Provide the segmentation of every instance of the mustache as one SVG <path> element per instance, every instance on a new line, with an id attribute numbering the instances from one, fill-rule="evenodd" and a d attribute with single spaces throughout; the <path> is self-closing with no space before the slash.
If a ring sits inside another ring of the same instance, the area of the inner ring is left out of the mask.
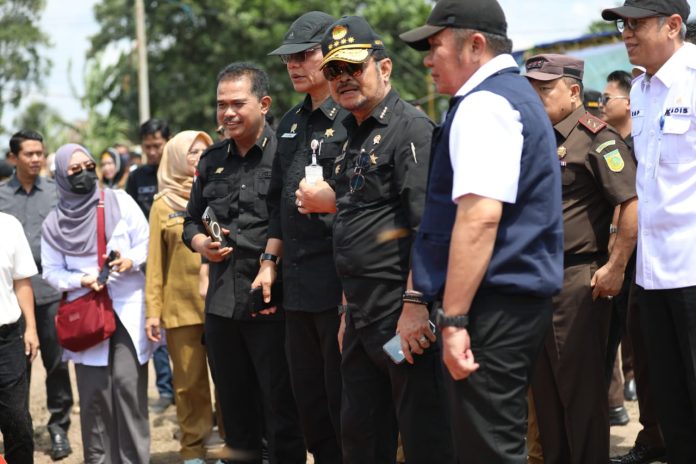
<path id="1" fill-rule="evenodd" d="M 358 86 L 352 83 L 348 82 L 343 82 L 345 83 L 340 83 L 337 87 L 337 92 L 341 92 L 345 90 L 358 90 Z"/>

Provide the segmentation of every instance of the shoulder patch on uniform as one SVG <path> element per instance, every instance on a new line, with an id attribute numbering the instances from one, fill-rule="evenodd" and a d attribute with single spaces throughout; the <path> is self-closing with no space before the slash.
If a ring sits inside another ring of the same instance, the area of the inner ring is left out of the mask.
<path id="1" fill-rule="evenodd" d="M 601 152 L 605 149 L 610 146 L 616 145 L 616 140 L 612 139 L 605 142 L 600 145 L 595 149 L 596 153 L 601 154 Z"/>
<path id="2" fill-rule="evenodd" d="M 607 126 L 607 123 L 589 113 L 585 113 L 579 120 L 579 123 L 585 127 L 591 132 L 595 134 L 599 132 Z"/>
<path id="3" fill-rule="evenodd" d="M 617 172 L 617 173 L 622 171 L 625 165 L 624 161 L 618 149 L 616 149 L 604 155 L 603 155 L 606 162 L 609 168 L 613 172 Z"/>

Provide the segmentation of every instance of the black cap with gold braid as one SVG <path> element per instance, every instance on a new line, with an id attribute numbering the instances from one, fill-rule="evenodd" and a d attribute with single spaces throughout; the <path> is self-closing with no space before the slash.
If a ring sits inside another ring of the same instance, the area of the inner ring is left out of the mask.
<path id="1" fill-rule="evenodd" d="M 335 61 L 343 61 L 353 63 L 362 63 L 369 57 L 371 49 L 372 50 L 385 48 L 382 40 L 374 31 L 364 18 L 357 16 L 344 16 L 330 26 L 324 36 L 321 45 L 324 58 L 320 66 L 324 67 L 328 62 Z"/>

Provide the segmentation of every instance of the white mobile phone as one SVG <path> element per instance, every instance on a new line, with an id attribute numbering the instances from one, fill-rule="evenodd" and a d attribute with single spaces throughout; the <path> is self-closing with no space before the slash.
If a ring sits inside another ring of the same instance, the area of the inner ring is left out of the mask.
<path id="1" fill-rule="evenodd" d="M 390 357 L 395 364 L 401 364 L 405 359 L 401 346 L 400 334 L 397 334 L 383 345 L 383 349 L 386 354 Z M 429 320 L 430 327 L 434 334 L 435 332 L 435 326 L 433 322 Z"/>

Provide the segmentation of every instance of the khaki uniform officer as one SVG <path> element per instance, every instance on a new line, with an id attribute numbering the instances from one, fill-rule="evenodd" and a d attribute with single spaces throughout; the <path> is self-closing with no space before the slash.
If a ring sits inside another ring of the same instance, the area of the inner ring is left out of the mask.
<path id="1" fill-rule="evenodd" d="M 532 385 L 544 458 L 548 463 L 595 463 L 607 461 L 609 450 L 607 384 L 604 374 L 607 340 L 611 311 L 610 297 L 619 293 L 624 276 L 625 267 L 635 245 L 636 217 L 635 164 L 629 150 L 618 133 L 604 122 L 586 112 L 581 101 L 584 62 L 561 55 L 538 55 L 527 60 L 527 76 L 542 100 L 556 133 L 558 161 L 561 165 L 564 230 L 564 285 L 561 294 L 554 298 L 553 322 L 533 376 Z M 621 204 L 616 243 L 608 255 L 609 230 L 614 208 Z"/>

